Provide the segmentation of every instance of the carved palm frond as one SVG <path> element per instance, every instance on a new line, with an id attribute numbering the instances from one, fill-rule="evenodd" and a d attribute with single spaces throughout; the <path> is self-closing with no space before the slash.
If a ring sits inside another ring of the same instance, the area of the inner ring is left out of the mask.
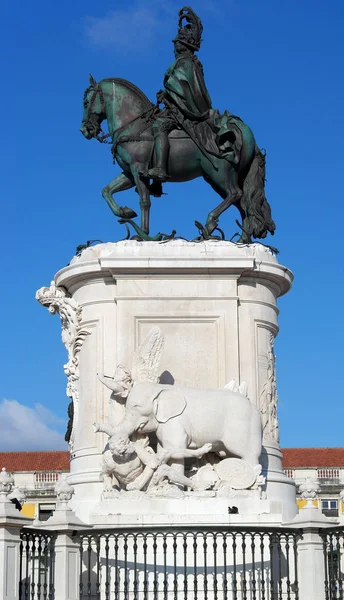
<path id="1" fill-rule="evenodd" d="M 134 354 L 132 368 L 132 378 L 134 382 L 150 382 L 157 383 L 159 378 L 159 368 L 163 352 L 164 340 L 163 334 L 159 327 L 153 327 L 149 332 L 147 336 L 140 346 L 137 349 Z"/>

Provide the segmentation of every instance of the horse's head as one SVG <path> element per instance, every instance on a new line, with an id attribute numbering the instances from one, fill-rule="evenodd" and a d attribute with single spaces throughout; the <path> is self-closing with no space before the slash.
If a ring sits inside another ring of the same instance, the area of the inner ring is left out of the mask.
<path id="1" fill-rule="evenodd" d="M 105 111 L 105 106 L 102 88 L 101 87 L 101 83 L 97 83 L 94 78 L 90 74 L 90 86 L 85 91 L 83 101 L 84 108 L 82 122 L 80 130 L 83 135 L 88 139 L 91 139 L 98 136 L 101 130 L 101 126 L 100 125 L 106 116 Z"/>

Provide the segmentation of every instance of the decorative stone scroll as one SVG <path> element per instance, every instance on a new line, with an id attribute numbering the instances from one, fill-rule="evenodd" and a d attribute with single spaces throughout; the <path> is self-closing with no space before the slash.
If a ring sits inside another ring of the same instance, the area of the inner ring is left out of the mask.
<path id="1" fill-rule="evenodd" d="M 74 410 L 74 421 L 77 414 L 77 407 L 79 399 L 79 352 L 86 337 L 91 333 L 90 329 L 81 325 L 82 315 L 82 310 L 75 300 L 69 296 L 67 292 L 63 287 L 59 287 L 52 281 L 50 287 L 42 287 L 36 293 L 36 298 L 43 306 L 47 307 L 51 314 L 59 313 L 61 319 L 62 331 L 62 340 L 68 352 L 68 360 L 64 367 L 64 371 L 67 378 L 67 382 L 66 395 L 72 399 Z M 71 451 L 73 448 L 73 428 L 70 435 L 69 443 Z"/>
<path id="2" fill-rule="evenodd" d="M 262 417 L 264 439 L 268 439 L 273 440 L 279 443 L 279 429 L 277 413 L 278 396 L 276 378 L 276 373 L 274 347 L 274 336 L 271 331 L 269 335 L 267 353 L 267 379 L 263 385 L 260 394 L 260 406 Z"/>

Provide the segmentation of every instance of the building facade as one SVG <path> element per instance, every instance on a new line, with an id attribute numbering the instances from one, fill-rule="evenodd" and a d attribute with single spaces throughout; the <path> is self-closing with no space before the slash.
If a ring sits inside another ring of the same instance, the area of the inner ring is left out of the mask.
<path id="1" fill-rule="evenodd" d="M 297 488 L 308 479 L 310 479 L 318 484 L 319 490 L 317 494 L 317 498 L 314 502 L 325 515 L 331 518 L 339 518 L 340 522 L 344 522 L 344 506 L 343 502 L 344 482 L 344 448 L 287 448 L 283 450 L 283 467 L 286 475 L 294 479 Z M 304 505 L 306 501 L 301 499 L 298 495 L 297 502 L 300 508 Z"/>
<path id="2" fill-rule="evenodd" d="M 69 472 L 69 452 L 59 451 L 47 452 L 0 452 L 0 468 L 5 467 L 7 471 L 13 475 L 15 483 L 15 488 L 20 490 L 25 497 L 25 501 L 22 500 L 22 511 L 23 515 L 31 518 L 35 517 L 42 521 L 47 520 L 52 514 L 55 508 L 56 500 L 55 485 L 60 478 L 65 478 Z"/>

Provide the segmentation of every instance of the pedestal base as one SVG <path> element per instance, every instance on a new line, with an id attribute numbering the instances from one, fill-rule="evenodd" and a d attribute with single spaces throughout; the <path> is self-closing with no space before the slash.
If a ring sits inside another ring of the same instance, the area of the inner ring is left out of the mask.
<path id="1" fill-rule="evenodd" d="M 123 523 L 133 518 L 154 520 L 162 515 L 164 519 L 189 519 L 191 514 L 200 519 L 218 518 L 219 522 L 228 523 L 228 505 L 238 505 L 239 515 L 230 516 L 250 522 L 251 515 L 261 515 L 278 520 L 291 519 L 297 512 L 294 483 L 283 474 L 278 440 L 277 401 L 273 341 L 278 332 L 276 299 L 290 289 L 292 278 L 291 272 L 280 264 L 270 250 L 259 244 L 241 246 L 228 242 L 210 242 L 196 243 L 174 240 L 164 243 L 139 242 L 131 241 L 103 244 L 88 248 L 55 276 L 55 286 L 39 290 L 37 297 L 51 312 L 60 311 L 69 358 L 65 371 L 69 380 L 67 389 L 74 402 L 74 419 L 71 437 L 71 471 L 68 481 L 75 489 L 74 510 L 80 518 L 89 523 L 96 522 L 112 514 Z M 266 478 L 266 500 L 247 500 L 244 496 L 228 500 L 190 496 L 190 500 L 166 499 L 117 500 L 100 502 L 103 487 L 99 478 L 103 450 L 108 436 L 94 433 L 92 426 L 94 422 L 117 424 L 124 414 L 124 406 L 115 401 L 109 390 L 98 381 L 97 372 L 112 376 L 118 364 L 131 366 L 133 354 L 153 326 L 158 326 L 164 334 L 165 344 L 160 376 L 160 383 L 184 385 L 195 388 L 222 388 L 233 378 L 238 384 L 246 381 L 250 400 L 261 410 L 264 431 L 263 474 Z"/>

